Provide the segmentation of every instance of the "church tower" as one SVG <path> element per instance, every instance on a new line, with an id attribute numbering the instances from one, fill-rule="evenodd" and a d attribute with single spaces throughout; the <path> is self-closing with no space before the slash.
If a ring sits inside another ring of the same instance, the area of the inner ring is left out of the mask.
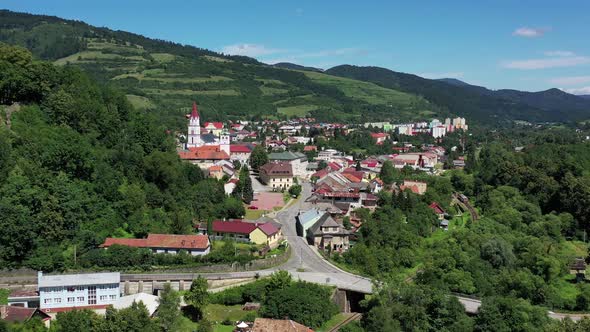
<path id="1" fill-rule="evenodd" d="M 226 152 L 228 155 L 228 157 L 231 153 L 230 152 L 230 136 L 228 132 L 227 131 L 223 131 L 220 135 L 219 144 L 221 152 L 222 151 Z"/>
<path id="2" fill-rule="evenodd" d="M 202 146 L 201 136 L 200 117 L 197 108 L 196 102 L 194 101 L 192 111 L 190 115 L 189 120 L 187 140 L 187 148 L 194 147 L 198 147 Z"/>

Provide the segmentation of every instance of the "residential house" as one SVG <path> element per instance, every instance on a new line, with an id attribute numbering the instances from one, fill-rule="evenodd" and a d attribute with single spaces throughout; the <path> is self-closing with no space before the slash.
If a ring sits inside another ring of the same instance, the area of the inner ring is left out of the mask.
<path id="1" fill-rule="evenodd" d="M 226 195 L 231 195 L 231 194 L 234 190 L 236 187 L 239 180 L 235 178 L 231 179 L 229 179 L 227 183 L 224 184 L 224 191 Z"/>
<path id="2" fill-rule="evenodd" d="M 315 224 L 323 214 L 317 209 L 311 209 L 302 213 L 301 210 L 296 217 L 296 231 L 298 236 L 303 237 L 307 237 L 307 230 Z"/>
<path id="3" fill-rule="evenodd" d="M 331 217 L 329 213 L 324 213 L 316 222 L 313 226 L 308 229 L 306 236 L 309 244 L 313 244 L 320 249 L 338 251 L 345 251 L 349 249 L 349 233 L 343 226 L 339 224 Z"/>
<path id="4" fill-rule="evenodd" d="M 306 169 L 308 163 L 306 155 L 302 153 L 298 152 L 285 151 L 283 152 L 273 152 L 268 155 L 268 160 L 272 162 L 279 162 L 288 163 L 292 166 L 293 176 L 303 177 L 307 174 Z"/>
<path id="5" fill-rule="evenodd" d="M 223 130 L 223 123 L 221 122 L 205 122 L 204 125 L 203 129 L 208 133 L 212 134 L 215 136 L 219 136 Z"/>
<path id="6" fill-rule="evenodd" d="M 313 145 L 307 145 L 305 146 L 304 147 L 304 152 L 318 151 L 317 150 L 317 146 Z"/>
<path id="7" fill-rule="evenodd" d="M 221 166 L 217 165 L 213 165 L 208 168 L 209 177 L 214 178 L 218 180 L 222 178 L 224 174 L 223 169 Z"/>
<path id="8" fill-rule="evenodd" d="M 369 186 L 371 193 L 376 194 L 380 192 L 383 188 L 384 184 L 382 180 L 378 178 L 375 178 L 370 181 Z"/>
<path id="9" fill-rule="evenodd" d="M 310 332 L 314 332 L 312 329 L 307 327 L 292 320 L 285 319 L 283 320 L 278 319 L 260 318 L 256 318 L 252 327 L 251 332 Z"/>
<path id="10" fill-rule="evenodd" d="M 210 243 L 208 237 L 204 235 L 187 235 L 165 234 L 148 234 L 148 238 L 142 239 L 116 238 L 106 238 L 104 243 L 99 247 L 107 248 L 113 245 L 120 245 L 141 248 L 148 248 L 154 253 L 164 253 L 175 254 L 183 250 L 194 256 L 200 256 L 207 255 L 210 251 Z"/>
<path id="11" fill-rule="evenodd" d="M 324 149 L 326 150 L 319 151 L 316 160 L 323 160 L 327 162 L 333 160 L 331 159 L 337 156 L 341 156 L 343 154 L 342 153 L 334 149 Z"/>
<path id="12" fill-rule="evenodd" d="M 38 272 L 38 287 L 41 311 L 48 313 L 52 313 L 77 309 L 103 309 L 113 304 L 119 299 L 120 293 L 120 272 L 81 274 L 57 275 L 45 275 L 41 272 Z"/>
<path id="13" fill-rule="evenodd" d="M 230 160 L 237 160 L 243 165 L 248 163 L 251 153 L 253 149 L 251 145 L 245 144 L 234 144 L 230 145 Z"/>
<path id="14" fill-rule="evenodd" d="M 424 152 L 422 153 L 407 153 L 403 154 L 395 155 L 391 158 L 392 162 L 396 168 L 402 168 L 406 166 L 412 167 L 414 169 L 422 169 L 426 168 L 429 169 L 433 169 L 438 162 L 438 157 L 436 154 L 428 152 Z"/>
<path id="15" fill-rule="evenodd" d="M 380 145 L 384 143 L 389 136 L 389 134 L 383 133 L 370 133 L 371 137 L 375 140 L 375 144 Z"/>
<path id="16" fill-rule="evenodd" d="M 267 245 L 272 248 L 278 246 L 279 242 L 282 238 L 282 231 L 271 222 L 263 223 L 251 223 L 240 220 L 235 220 L 225 221 L 217 220 L 212 223 L 213 229 L 210 235 L 215 237 L 217 239 L 221 239 L 225 237 L 242 242 L 248 242 L 261 245 Z"/>
<path id="17" fill-rule="evenodd" d="M 0 305 L 0 319 L 9 323 L 23 323 L 27 322 L 32 319 L 39 319 L 47 329 L 50 327 L 51 316 L 37 308 L 32 308 L 15 306 L 5 305 Z"/>
<path id="18" fill-rule="evenodd" d="M 265 184 L 269 186 L 275 190 L 286 190 L 290 188 L 293 184 L 293 178 L 294 176 L 291 164 L 283 162 L 277 163 L 268 163 L 260 167 L 259 172 L 260 180 Z"/>
<path id="19" fill-rule="evenodd" d="M 444 209 L 436 202 L 432 202 L 429 206 L 434 212 L 437 216 L 439 220 L 443 220 L 445 217 L 446 213 Z"/>

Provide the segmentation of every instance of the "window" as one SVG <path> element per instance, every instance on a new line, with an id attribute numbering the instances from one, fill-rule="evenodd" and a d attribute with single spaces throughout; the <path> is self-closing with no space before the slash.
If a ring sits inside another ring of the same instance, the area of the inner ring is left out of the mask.
<path id="1" fill-rule="evenodd" d="M 68 303 L 74 303 L 75 298 L 73 297 L 68 297 L 67 300 Z"/>
<path id="2" fill-rule="evenodd" d="M 99 297 L 100 301 L 106 301 L 107 300 L 107 296 L 106 295 L 102 295 Z"/>
<path id="3" fill-rule="evenodd" d="M 48 298 L 46 298 L 45 300 L 44 298 L 44 303 L 47 304 L 51 304 L 52 303 L 52 299 Z"/>
<path id="4" fill-rule="evenodd" d="M 80 302 L 84 302 L 85 301 L 85 297 L 81 296 L 79 297 L 77 297 L 77 301 Z"/>
<path id="5" fill-rule="evenodd" d="M 114 300 L 118 297 L 115 295 L 109 295 L 109 296 L 111 300 Z"/>
<path id="6" fill-rule="evenodd" d="M 54 298 L 54 303 L 61 303 L 61 300 L 63 299 L 59 298 Z"/>
<path id="7" fill-rule="evenodd" d="M 96 286 L 89 286 L 88 289 L 88 304 L 90 305 L 95 304 L 97 303 L 96 298 Z"/>

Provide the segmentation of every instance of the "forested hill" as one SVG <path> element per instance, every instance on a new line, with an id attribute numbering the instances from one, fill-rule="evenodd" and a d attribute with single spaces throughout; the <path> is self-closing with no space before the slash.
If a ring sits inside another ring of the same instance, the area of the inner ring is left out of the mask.
<path id="1" fill-rule="evenodd" d="M 149 233 L 190 233 L 194 221 L 241 216 L 244 212 L 241 201 L 226 196 L 221 181 L 205 178 L 198 166 L 180 161 L 175 150 L 174 138 L 166 132 L 155 117 L 133 109 L 123 94 L 110 86 L 96 83 L 78 68 L 56 66 L 48 62 L 34 60 L 30 52 L 25 49 L 0 43 L 0 226 L 0 268 L 7 268 L 24 266 L 45 271 L 60 270 L 75 267 L 108 236 L 127 237 L 141 237 Z"/>
<path id="2" fill-rule="evenodd" d="M 455 80 L 430 80 L 415 75 L 397 72 L 378 67 L 363 67 L 343 65 L 326 70 L 327 74 L 375 83 L 381 86 L 423 96 L 432 103 L 445 107 L 460 115 L 484 122 L 509 120 L 548 121 L 566 122 L 584 120 L 590 118 L 590 102 L 586 99 L 555 89 L 534 93 L 511 90 L 492 91 L 482 87 L 474 86 Z"/>
<path id="3" fill-rule="evenodd" d="M 449 115 L 447 111 L 439 108 L 420 97 L 392 89 L 384 88 L 371 83 L 340 78 L 309 71 L 289 70 L 262 64 L 251 58 L 229 56 L 202 49 L 149 38 L 126 32 L 93 27 L 84 23 L 52 17 L 0 11 L 0 41 L 29 48 L 36 57 L 50 60 L 59 65 L 79 66 L 99 81 L 108 82 L 124 91 L 135 108 L 152 111 L 171 129 L 185 129 L 184 107 L 190 106 L 195 99 L 199 104 L 202 115 L 208 121 L 269 118 L 277 119 L 310 115 L 320 120 L 331 121 L 363 122 L 373 120 L 407 121 Z"/>

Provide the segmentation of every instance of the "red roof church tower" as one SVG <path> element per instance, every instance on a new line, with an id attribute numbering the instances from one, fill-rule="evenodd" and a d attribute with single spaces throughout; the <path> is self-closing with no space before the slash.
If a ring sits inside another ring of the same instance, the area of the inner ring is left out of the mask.
<path id="1" fill-rule="evenodd" d="M 203 145 L 201 138 L 200 116 L 199 115 L 196 102 L 193 103 L 192 111 L 189 118 L 187 141 L 186 147 L 188 148 L 195 147 L 199 147 Z"/>

